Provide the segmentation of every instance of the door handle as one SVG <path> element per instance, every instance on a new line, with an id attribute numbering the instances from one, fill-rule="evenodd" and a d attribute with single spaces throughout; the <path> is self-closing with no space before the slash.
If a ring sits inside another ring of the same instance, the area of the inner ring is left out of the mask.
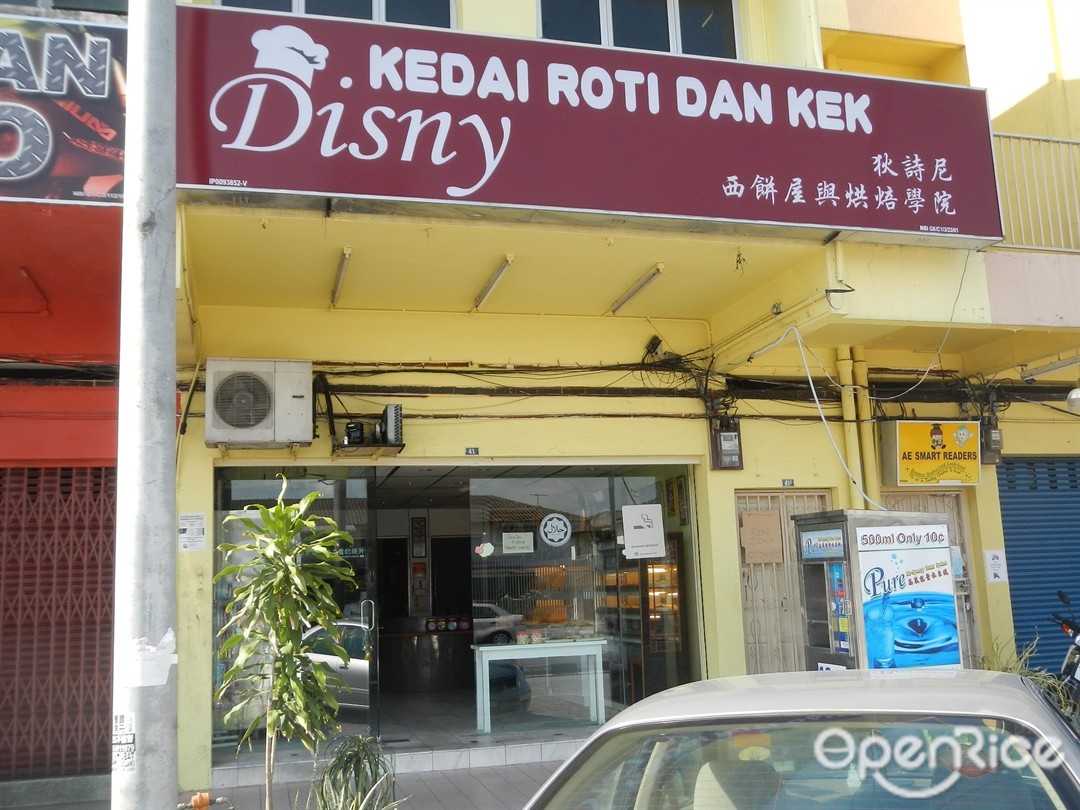
<path id="1" fill-rule="evenodd" d="M 361 627 L 370 632 L 374 628 L 375 616 L 375 604 L 371 599 L 361 600 L 360 609 L 360 614 L 359 623 Z"/>

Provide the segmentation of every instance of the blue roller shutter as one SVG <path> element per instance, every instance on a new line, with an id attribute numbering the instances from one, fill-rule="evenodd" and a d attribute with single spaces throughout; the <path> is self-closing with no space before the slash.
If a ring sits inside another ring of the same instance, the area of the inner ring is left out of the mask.
<path id="1" fill-rule="evenodd" d="M 1056 672 L 1064 655 L 1068 639 L 1049 618 L 1049 613 L 1062 607 L 1056 597 L 1057 589 L 1065 590 L 1073 598 L 1073 609 L 1080 616 L 1080 457 L 1009 457 L 998 468 L 999 492 L 1017 646 L 1021 650 L 1038 636 L 1039 642 L 1033 664 Z"/>

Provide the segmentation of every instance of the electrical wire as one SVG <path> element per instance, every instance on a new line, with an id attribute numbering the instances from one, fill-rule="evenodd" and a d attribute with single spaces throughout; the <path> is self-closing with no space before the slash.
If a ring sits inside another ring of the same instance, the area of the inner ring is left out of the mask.
<path id="1" fill-rule="evenodd" d="M 966 251 L 961 275 L 954 298 L 945 332 L 934 354 L 932 362 L 920 375 L 917 381 L 904 391 L 888 397 L 879 397 L 871 396 L 868 391 L 861 393 L 870 400 L 886 402 L 899 400 L 916 390 L 924 383 L 934 369 L 942 365 L 941 355 L 955 323 L 956 311 L 966 277 L 971 251 Z M 833 386 L 842 391 L 847 390 L 858 392 L 859 386 L 845 386 L 832 377 L 825 365 L 809 347 L 805 347 L 800 335 L 799 340 L 800 352 L 805 348 L 814 358 L 824 375 Z M 787 331 L 777 340 L 751 354 L 746 362 L 751 362 L 755 357 L 777 346 L 786 339 Z M 808 368 L 803 355 L 804 367 Z"/>
<path id="2" fill-rule="evenodd" d="M 787 328 L 778 340 L 769 346 L 774 346 L 785 340 L 789 334 L 794 334 L 812 396 L 817 407 L 821 422 L 825 429 L 825 433 L 832 447 L 837 458 L 850 481 L 866 502 L 881 511 L 889 511 L 876 502 L 866 493 L 848 466 L 833 436 L 817 393 L 805 352 L 803 340 L 797 326 L 792 325 Z"/>
<path id="3" fill-rule="evenodd" d="M 1016 399 L 1026 403 L 1043 407 L 1055 412 L 1065 414 L 1072 417 L 1080 419 L 1080 414 L 1068 410 L 1048 403 L 1030 399 L 1014 392 L 1011 396 Z"/>

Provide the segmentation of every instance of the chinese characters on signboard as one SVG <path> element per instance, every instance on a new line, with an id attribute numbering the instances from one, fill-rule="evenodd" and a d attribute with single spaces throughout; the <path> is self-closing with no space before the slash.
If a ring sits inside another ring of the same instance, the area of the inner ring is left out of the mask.
<path id="1" fill-rule="evenodd" d="M 178 179 L 189 187 L 623 213 L 894 233 L 968 236 L 990 244 L 1001 236 L 985 93 L 969 88 L 532 40 L 314 18 L 293 18 L 287 26 L 277 17 L 182 5 L 178 11 L 180 59 Z"/>
<path id="2" fill-rule="evenodd" d="M 733 221 L 758 225 L 878 231 L 883 242 L 904 235 L 967 237 L 988 245 L 1002 236 L 984 92 L 970 88 L 704 59 L 311 17 L 290 19 L 182 4 L 178 9 L 178 184 L 187 187 L 471 204 Z M 68 21 L 5 18 L 1 26 L 0 111 L 6 148 L 0 151 L 0 197 L 114 204 L 122 200 L 126 31 Z"/>

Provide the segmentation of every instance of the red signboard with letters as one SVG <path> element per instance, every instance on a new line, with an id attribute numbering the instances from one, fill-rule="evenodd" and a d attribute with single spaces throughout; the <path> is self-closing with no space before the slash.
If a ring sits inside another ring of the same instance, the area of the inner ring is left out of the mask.
<path id="1" fill-rule="evenodd" d="M 598 212 L 940 236 L 954 235 L 994 242 L 1001 232 L 985 94 L 977 89 L 717 60 L 351 21 L 270 15 L 181 5 L 178 12 L 179 185 L 189 187 Z"/>
<path id="2" fill-rule="evenodd" d="M 0 18 L 0 199 L 114 205 L 121 205 L 124 164 L 125 86 L 127 31 L 122 27 L 86 23 L 78 21 L 39 19 L 4 16 Z"/>

